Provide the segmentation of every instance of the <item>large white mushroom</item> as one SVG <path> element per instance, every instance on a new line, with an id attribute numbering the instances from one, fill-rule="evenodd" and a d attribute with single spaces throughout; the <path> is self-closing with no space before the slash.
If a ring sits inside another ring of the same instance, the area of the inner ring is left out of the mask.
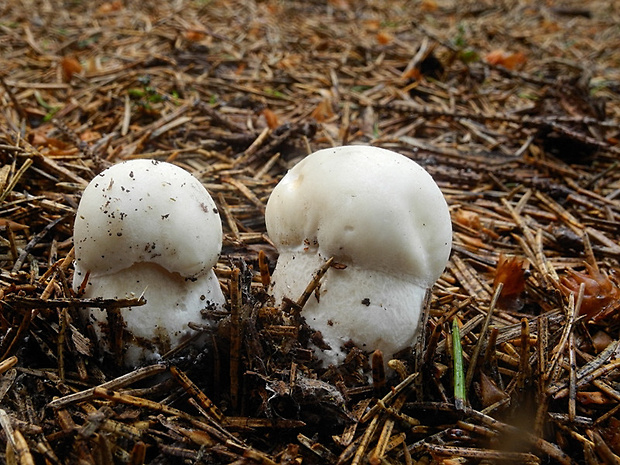
<path id="1" fill-rule="evenodd" d="M 120 309 L 123 328 L 123 361 L 126 366 L 133 366 L 156 359 L 194 333 L 187 323 L 206 324 L 200 310 L 222 307 L 226 303 L 213 269 L 218 259 L 222 244 L 222 225 L 217 209 L 211 197 L 202 184 L 188 172 L 172 164 L 150 160 L 131 160 L 112 166 L 94 178 L 85 189 L 77 211 L 74 229 L 75 259 L 74 290 L 83 289 L 85 297 L 115 299 L 144 296 L 146 305 Z M 82 316 L 91 321 L 103 346 L 110 351 L 108 311 L 99 309 L 83 309 Z"/>
<path id="2" fill-rule="evenodd" d="M 327 350 L 317 350 L 317 356 L 325 362 L 336 365 L 342 362 L 346 354 L 343 345 L 351 340 L 359 347 L 368 351 L 379 349 L 388 357 L 414 344 L 419 332 L 425 293 L 441 275 L 450 254 L 452 238 L 451 220 L 447 204 L 440 190 L 428 172 L 407 157 L 385 149 L 367 146 L 344 146 L 315 152 L 305 158 L 291 169 L 274 189 L 266 207 L 266 223 L 268 234 L 278 248 L 279 256 L 273 276 L 271 291 L 278 304 L 286 297 L 297 300 L 311 280 L 313 273 L 332 256 L 338 263 L 346 265 L 345 269 L 330 268 L 325 275 L 317 292 L 307 301 L 301 313 L 310 327 L 322 334 L 323 339 L 331 348 Z"/>

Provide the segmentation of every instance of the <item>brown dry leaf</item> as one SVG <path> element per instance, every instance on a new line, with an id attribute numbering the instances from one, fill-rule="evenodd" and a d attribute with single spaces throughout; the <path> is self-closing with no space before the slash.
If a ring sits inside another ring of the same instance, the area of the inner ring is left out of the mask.
<path id="1" fill-rule="evenodd" d="M 276 114 L 271 110 L 267 108 L 266 108 L 261 112 L 264 117 L 268 127 L 271 129 L 275 129 L 276 128 L 280 125 L 279 120 Z"/>
<path id="2" fill-rule="evenodd" d="M 61 64 L 63 80 L 66 82 L 69 82 L 75 73 L 76 74 L 82 72 L 82 66 L 79 62 L 75 57 L 63 57 L 60 63 Z"/>
<path id="3" fill-rule="evenodd" d="M 524 290 L 525 286 L 525 260 L 515 256 L 507 257 L 503 254 L 500 254 L 496 269 L 496 274 L 493 283 L 493 288 L 496 289 L 499 283 L 503 283 L 502 296 L 518 295 Z"/>
<path id="4" fill-rule="evenodd" d="M 474 230 L 480 230 L 481 226 L 480 218 L 478 214 L 474 212 L 466 210 L 460 209 L 455 212 L 454 221 L 461 225 Z"/>
<path id="5" fill-rule="evenodd" d="M 393 36 L 390 34 L 386 32 L 381 32 L 377 33 L 376 38 L 377 42 L 382 45 L 386 45 L 390 44 L 393 40 Z"/>
<path id="6" fill-rule="evenodd" d="M 423 0 L 420 5 L 419 7 L 422 12 L 433 12 L 437 10 L 438 6 L 435 0 Z"/>
<path id="7" fill-rule="evenodd" d="M 282 69 L 293 69 L 297 68 L 302 61 L 302 56 L 299 54 L 287 54 L 280 59 L 276 65 L 277 68 Z"/>
<path id="8" fill-rule="evenodd" d="M 330 99 L 323 99 L 311 113 L 311 117 L 315 119 L 318 122 L 324 122 L 332 118 L 334 115 Z"/>
<path id="9" fill-rule="evenodd" d="M 121 1 L 117 0 L 117 1 L 103 3 L 97 10 L 97 13 L 103 15 L 118 11 L 122 9 L 123 5 Z"/>
<path id="10" fill-rule="evenodd" d="M 204 32 L 196 30 L 187 30 L 184 35 L 186 40 L 193 42 L 198 42 L 202 40 L 207 36 Z"/>
<path id="11" fill-rule="evenodd" d="M 550 33 L 557 32 L 561 29 L 557 22 L 546 19 L 545 19 L 541 22 L 541 26 L 545 31 Z"/>
<path id="12" fill-rule="evenodd" d="M 234 74 L 238 76 L 242 75 L 242 74 L 245 70 L 247 66 L 248 65 L 244 62 L 240 63 L 239 64 L 236 69 L 235 68 Z"/>
<path id="13" fill-rule="evenodd" d="M 610 280 L 608 276 L 586 263 L 586 272 L 579 272 L 571 269 L 567 269 L 567 276 L 560 277 L 560 290 L 568 297 L 571 293 L 577 296 L 581 283 L 585 283 L 585 291 L 579 314 L 586 315 L 588 319 L 599 321 L 610 315 L 616 311 L 619 305 L 620 295 L 620 289 Z"/>
<path id="14" fill-rule="evenodd" d="M 485 60 L 488 63 L 492 65 L 502 66 L 507 69 L 511 70 L 525 63 L 527 59 L 524 53 L 520 52 L 512 53 L 508 53 L 500 49 L 493 51 L 486 55 Z"/>
<path id="15" fill-rule="evenodd" d="M 45 127 L 41 130 L 34 132 L 30 135 L 30 142 L 33 146 L 38 147 L 44 147 L 48 148 L 51 147 L 59 149 L 66 149 L 68 146 L 68 144 L 56 138 L 51 137 L 47 137 L 43 131 L 50 128 Z"/>
<path id="16" fill-rule="evenodd" d="M 480 375 L 480 394 L 482 403 L 485 407 L 496 403 L 506 398 L 507 394 L 497 386 L 497 384 L 489 377 L 482 372 Z"/>
<path id="17" fill-rule="evenodd" d="M 370 20 L 365 20 L 364 23 L 363 23 L 368 31 L 377 32 L 378 32 L 381 26 L 381 21 L 374 19 L 368 19 Z"/>
<path id="18" fill-rule="evenodd" d="M 80 139 L 83 141 L 87 142 L 97 140 L 101 138 L 101 133 L 93 130 L 88 129 L 86 130 L 80 134 Z"/>
<path id="19" fill-rule="evenodd" d="M 328 4 L 334 8 L 341 10 L 350 10 L 351 6 L 348 0 L 328 0 Z"/>
<path id="20" fill-rule="evenodd" d="M 422 78 L 422 74 L 418 67 L 414 67 L 404 72 L 403 73 L 401 77 L 403 79 L 410 79 L 418 81 Z"/>
<path id="21" fill-rule="evenodd" d="M 592 344 L 597 354 L 601 352 L 613 342 L 613 338 L 606 332 L 601 330 L 595 333 L 592 337 Z"/>

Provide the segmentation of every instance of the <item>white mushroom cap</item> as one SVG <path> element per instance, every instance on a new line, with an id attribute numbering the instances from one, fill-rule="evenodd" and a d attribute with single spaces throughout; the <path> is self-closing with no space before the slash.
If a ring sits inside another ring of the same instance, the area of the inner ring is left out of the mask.
<path id="1" fill-rule="evenodd" d="M 188 327 L 189 322 L 205 324 L 201 310 L 224 305 L 225 299 L 212 268 L 217 262 L 222 244 L 222 225 L 215 204 L 203 185 L 188 172 L 172 164 L 148 160 L 132 160 L 112 166 L 94 178 L 85 189 L 77 211 L 74 229 L 75 257 L 74 289 L 78 290 L 89 273 L 84 297 L 121 298 L 144 295 L 147 305 L 121 310 L 125 331 L 125 365 L 132 366 L 155 359 L 195 332 Z M 91 320 L 100 339 L 109 350 L 107 335 L 109 331 L 106 311 L 85 308 L 82 313 Z"/>
<path id="2" fill-rule="evenodd" d="M 340 363 L 344 357 L 341 345 L 351 339 L 361 347 L 370 350 L 381 349 L 388 357 L 412 344 L 417 337 L 424 294 L 442 273 L 450 253 L 452 232 L 449 211 L 442 193 L 430 175 L 420 166 L 408 158 L 389 150 L 366 146 L 347 146 L 317 151 L 305 158 L 288 172 L 274 190 L 267 204 L 266 223 L 268 233 L 278 248 L 280 255 L 273 277 L 272 290 L 277 303 L 285 296 L 296 300 L 310 281 L 313 271 L 330 257 L 347 266 L 345 270 L 330 269 L 323 279 L 318 297 L 312 296 L 301 313 L 311 328 L 319 330 L 332 350 L 317 354 L 329 363 Z"/>
<path id="3" fill-rule="evenodd" d="M 221 250 L 222 238 L 221 221 L 214 202 L 202 184 L 188 172 L 172 164 L 153 160 L 133 160 L 120 163 L 107 169 L 94 178 L 84 191 L 77 213 L 74 230 L 77 263 L 80 268 L 91 271 L 91 276 L 108 274 L 128 267 L 137 262 L 154 262 L 171 272 L 176 272 L 185 277 L 197 276 L 210 269 L 217 260 Z"/>

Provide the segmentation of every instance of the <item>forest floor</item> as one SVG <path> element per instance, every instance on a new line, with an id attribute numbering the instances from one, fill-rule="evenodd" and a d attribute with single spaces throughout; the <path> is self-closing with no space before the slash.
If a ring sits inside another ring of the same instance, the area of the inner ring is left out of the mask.
<path id="1" fill-rule="evenodd" d="M 620 240 L 620 3 L 600 1 L 305 0 L 176 0 L 167 2 L 52 0 L 0 1 L 0 443 L 0 461 L 10 464 L 209 463 L 307 464 L 480 463 L 620 463 Z M 374 145 L 402 153 L 426 168 L 440 186 L 450 207 L 454 231 L 451 259 L 428 299 L 426 328 L 421 343 L 393 361 L 385 374 L 369 369 L 369 355 L 353 346 L 343 366 L 323 368 L 309 349 L 307 331 L 298 312 L 277 310 L 266 294 L 264 263 L 272 270 L 278 254 L 266 234 L 263 214 L 271 191 L 290 166 L 315 150 L 346 144 Z M 77 316 L 77 309 L 89 303 L 72 291 L 74 215 L 83 190 L 92 178 L 111 164 L 138 157 L 173 162 L 194 174 L 211 193 L 223 218 L 224 244 L 216 272 L 229 299 L 225 312 L 214 316 L 207 346 L 198 355 L 176 351 L 161 362 L 126 373 L 102 354 L 90 331 Z"/>

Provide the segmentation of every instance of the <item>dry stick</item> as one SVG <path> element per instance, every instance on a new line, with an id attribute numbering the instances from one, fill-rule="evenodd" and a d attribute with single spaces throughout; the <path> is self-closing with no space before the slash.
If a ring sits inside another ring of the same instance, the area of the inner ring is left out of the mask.
<path id="1" fill-rule="evenodd" d="M 17 457 L 17 463 L 21 465 L 34 465 L 35 463 L 30 451 L 28 444 L 21 432 L 13 429 L 10 418 L 6 412 L 2 409 L 0 409 L 0 425 L 4 432 L 7 439 L 7 444 L 13 451 Z"/>
<path id="2" fill-rule="evenodd" d="M 142 441 L 137 441 L 134 445 L 130 454 L 130 460 L 128 465 L 143 465 L 146 457 L 146 444 Z"/>
<path id="3" fill-rule="evenodd" d="M 242 454 L 243 458 L 248 460 L 253 461 L 261 465 L 278 465 L 278 464 L 262 452 L 253 448 L 245 446 L 242 450 Z"/>
<path id="4" fill-rule="evenodd" d="M 379 397 L 382 393 L 386 384 L 385 372 L 383 354 L 381 350 L 375 350 L 371 356 L 372 378 L 373 390 L 375 397 Z"/>
<path id="5" fill-rule="evenodd" d="M 539 407 L 536 414 L 534 426 L 534 433 L 538 436 L 542 436 L 548 409 L 548 398 L 546 392 L 546 388 L 545 374 L 547 367 L 547 359 L 546 357 L 548 345 L 548 320 L 546 316 L 537 319 L 537 341 L 538 371 L 537 375 L 538 379 L 538 388 L 537 395 Z"/>
<path id="6" fill-rule="evenodd" d="M 68 270 L 71 265 L 72 265 L 75 253 L 75 249 L 73 246 L 66 256 L 61 262 L 59 266 L 54 269 L 54 276 L 47 285 L 42 293 L 40 299 L 44 300 L 48 299 L 51 295 L 54 288 L 54 284 L 57 276 L 59 272 L 64 272 Z"/>
<path id="7" fill-rule="evenodd" d="M 579 369 L 576 374 L 578 385 L 582 385 L 582 380 L 601 368 L 615 353 L 620 344 L 620 340 L 615 340 L 608 345 L 598 356 Z M 564 381 L 552 385 L 547 388 L 547 394 L 556 398 L 561 398 L 568 394 L 568 382 Z"/>
<path id="8" fill-rule="evenodd" d="M 25 120 L 27 119 L 27 115 L 25 111 L 19 102 L 12 90 L 8 85 L 2 76 L 0 76 L 0 83 L 9 97 L 17 113 L 20 118 Z"/>
<path id="9" fill-rule="evenodd" d="M 16 172 L 0 195 L 0 202 L 4 201 L 8 195 L 14 188 L 27 169 L 33 164 L 32 158 L 27 158 L 17 172 Z"/>
<path id="10" fill-rule="evenodd" d="M 404 444 L 407 438 L 407 434 L 403 432 L 396 434 L 391 437 L 386 445 L 384 453 L 386 454 L 394 450 L 402 444 Z M 381 462 L 382 463 L 386 462 L 384 458 Z"/>
<path id="11" fill-rule="evenodd" d="M 480 449 L 467 447 L 450 446 L 429 444 L 425 444 L 425 448 L 430 451 L 440 455 L 445 455 L 451 457 L 462 457 L 479 459 L 491 461 L 507 461 L 526 464 L 535 463 L 540 463 L 540 459 L 531 453 L 527 453 L 500 451 Z"/>
<path id="12" fill-rule="evenodd" d="M 32 318 L 32 312 L 27 310 L 26 310 L 24 314 L 21 322 L 13 338 L 3 354 L 0 354 L 0 360 L 7 358 L 17 345 L 21 339 L 23 334 L 29 329 Z"/>
<path id="13" fill-rule="evenodd" d="M 528 256 L 533 259 L 532 264 L 537 268 L 543 279 L 543 283 L 545 286 L 549 284 L 546 279 L 547 271 L 544 258 L 544 254 L 541 256 L 540 252 L 536 246 L 536 239 L 523 219 L 516 209 L 504 198 L 500 198 L 501 202 L 508 211 L 516 224 L 522 232 L 525 237 L 525 240 L 519 237 L 521 244 L 527 244 L 527 248 L 523 248 Z M 516 239 L 519 236 L 515 236 Z"/>
<path id="14" fill-rule="evenodd" d="M 28 443 L 22 434 L 19 430 L 15 430 L 14 434 L 15 438 L 15 451 L 20 465 L 35 465 L 35 462 L 30 451 Z"/>
<path id="15" fill-rule="evenodd" d="M 387 419 L 385 422 L 374 451 L 372 453 L 369 458 L 370 465 L 378 465 L 382 463 L 393 429 L 396 421 L 392 419 Z M 402 394 L 395 400 L 393 408 L 398 413 L 406 401 L 406 396 Z"/>
<path id="16" fill-rule="evenodd" d="M 0 362 L 0 375 L 12 368 L 13 366 L 17 364 L 18 359 L 16 356 L 12 356 Z"/>
<path id="17" fill-rule="evenodd" d="M 485 354 L 484 365 L 489 367 L 491 373 L 499 388 L 502 389 L 504 388 L 503 380 L 498 371 L 497 352 L 497 340 L 499 333 L 499 329 L 496 327 L 492 327 L 489 336 L 486 353 Z"/>
<path id="18" fill-rule="evenodd" d="M 526 378 L 529 374 L 530 368 L 529 363 L 530 341 L 529 323 L 527 318 L 521 318 L 521 345 L 520 358 L 519 373 L 517 385 L 517 388 L 522 389 Z"/>
<path id="19" fill-rule="evenodd" d="M 237 409 L 239 401 L 239 375 L 240 367 L 242 334 L 241 333 L 241 319 L 240 315 L 241 311 L 242 297 L 240 289 L 240 270 L 236 267 L 232 273 L 230 284 L 231 312 L 230 321 L 230 389 L 231 403 L 234 409 Z"/>
<path id="20" fill-rule="evenodd" d="M 229 206 L 226 201 L 224 195 L 220 192 L 218 195 L 218 200 L 220 209 L 222 212 L 226 221 L 230 228 L 233 238 L 238 241 L 240 236 L 239 235 L 239 229 L 237 225 L 236 221 L 230 210 Z"/>
<path id="21" fill-rule="evenodd" d="M 373 418 L 363 435 L 361 441 L 355 454 L 352 461 L 352 465 L 359 465 L 362 461 L 363 456 L 378 426 L 381 415 L 377 414 Z"/>
<path id="22" fill-rule="evenodd" d="M 200 405 L 209 413 L 212 418 L 218 421 L 221 421 L 224 415 L 214 403 L 198 388 L 184 372 L 175 366 L 171 366 L 170 371 L 173 376 L 190 396 L 195 397 Z"/>
<path id="23" fill-rule="evenodd" d="M 568 343 L 569 365 L 569 388 L 568 411 L 569 422 L 574 422 L 576 414 L 576 396 L 577 392 L 576 379 L 576 360 L 574 336 L 574 330 L 569 333 Z M 575 312 L 576 314 L 581 304 L 580 299 L 577 301 Z M 581 286 L 586 286 L 583 282 L 580 287 L 580 296 L 581 294 Z"/>
<path id="24" fill-rule="evenodd" d="M 609 397 L 617 401 L 620 401 L 620 392 L 615 389 L 604 381 L 599 379 L 591 381 L 593 385 L 602 391 Z"/>
<path id="25" fill-rule="evenodd" d="M 275 464 L 272 460 L 257 451 L 252 449 L 238 440 L 229 438 L 216 429 L 196 419 L 185 412 L 158 402 L 147 399 L 119 393 L 105 388 L 98 387 L 93 390 L 94 396 L 106 399 L 116 403 L 120 403 L 154 411 L 188 420 L 192 425 L 205 431 L 221 440 L 227 446 L 243 452 L 249 458 L 256 459 L 260 463 L 264 463 Z"/>
<path id="26" fill-rule="evenodd" d="M 395 387 L 391 389 L 389 393 L 384 396 L 381 400 L 383 405 L 389 404 L 396 396 L 406 388 L 415 380 L 419 373 L 413 373 L 410 375 Z M 377 413 L 382 407 L 378 403 L 370 409 L 360 420 L 360 423 L 363 423 L 367 421 Z"/>
<path id="27" fill-rule="evenodd" d="M 7 444 L 11 446 L 15 451 L 16 445 L 13 426 L 12 427 L 11 419 L 4 409 L 0 409 L 0 424 L 5 434 L 7 440 Z"/>
<path id="28" fill-rule="evenodd" d="M 593 430 L 588 430 L 588 434 L 592 439 L 593 443 L 594 441 L 595 448 L 599 455 L 604 461 L 606 464 L 613 465 L 620 465 L 620 457 L 614 454 L 606 442 L 600 435 L 597 431 Z"/>
<path id="29" fill-rule="evenodd" d="M 292 306 L 297 311 L 301 311 L 312 294 L 319 284 L 322 278 L 332 265 L 334 261 L 334 257 L 330 257 L 315 273 L 307 287 L 303 291 L 301 296 L 295 302 L 288 299 L 284 299 L 281 307 L 281 311 L 286 312 Z"/>
<path id="30" fill-rule="evenodd" d="M 322 459 L 325 460 L 325 463 L 336 463 L 338 457 L 334 454 L 327 448 L 321 444 L 312 440 L 306 436 L 301 433 L 297 435 L 297 439 L 300 443 Z"/>
<path id="31" fill-rule="evenodd" d="M 584 225 L 578 221 L 575 217 L 560 205 L 552 199 L 546 195 L 541 192 L 537 191 L 535 194 L 536 198 L 549 208 L 552 212 L 556 213 L 567 225 L 569 227 L 577 234 L 581 233 L 584 229 Z"/>
<path id="32" fill-rule="evenodd" d="M 244 184 L 240 181 L 236 179 L 232 178 L 226 178 L 221 181 L 232 185 L 235 187 L 249 200 L 264 214 L 265 210 L 265 206 L 263 202 Z"/>
<path id="33" fill-rule="evenodd" d="M 6 229 L 7 236 L 9 243 L 9 249 L 12 261 L 15 263 L 19 256 L 18 248 L 17 248 L 15 235 L 11 226 L 8 221 L 5 226 L 5 231 Z"/>
<path id="34" fill-rule="evenodd" d="M 58 316 L 60 321 L 60 324 L 57 342 L 58 374 L 60 381 L 64 383 L 65 379 L 64 349 L 67 326 L 68 326 L 68 318 L 67 307 L 61 309 Z"/>
<path id="35" fill-rule="evenodd" d="M 468 297 L 457 305 L 453 307 L 447 312 L 443 314 L 435 324 L 428 341 L 424 355 L 423 365 L 429 367 L 433 359 L 437 348 L 442 344 L 438 343 L 442 333 L 442 328 L 445 322 L 449 320 L 457 313 L 468 306 L 474 301 L 474 297 Z"/>
<path id="36" fill-rule="evenodd" d="M 263 144 L 267 139 L 271 133 L 271 129 L 269 127 L 265 127 L 263 130 L 246 150 L 242 154 L 241 156 L 237 158 L 234 162 L 235 167 L 243 165 L 250 157 L 256 153 L 256 152 Z"/>
<path id="37" fill-rule="evenodd" d="M 47 225 L 39 232 L 32 237 L 32 238 L 24 248 L 20 254 L 12 269 L 12 273 L 17 273 L 21 268 L 30 252 L 43 238 L 46 235 L 57 225 L 63 221 L 68 217 L 64 216 L 61 216 Z"/>
<path id="38" fill-rule="evenodd" d="M 620 398 L 618 398 L 619 403 L 614 407 L 604 414 L 597 418 L 594 422 L 593 426 L 597 426 L 603 424 L 610 418 L 617 414 L 620 409 Z"/>
<path id="39" fill-rule="evenodd" d="M 144 379 L 164 372 L 168 369 L 165 364 L 156 364 L 137 369 L 129 373 L 97 386 L 103 389 L 116 389 L 140 381 Z M 89 389 L 79 392 L 54 400 L 47 404 L 47 407 L 54 408 L 61 408 L 73 403 L 89 400 L 94 397 L 94 387 Z"/>
<path id="40" fill-rule="evenodd" d="M 569 335 L 572 331 L 574 326 L 576 313 L 575 309 L 574 298 L 575 297 L 572 292 L 569 297 L 569 302 L 567 310 L 567 322 L 564 328 L 562 335 L 558 344 L 554 349 L 554 355 L 545 376 L 545 380 L 548 382 L 554 382 L 559 374 L 560 367 L 558 362 L 563 353 L 568 341 Z M 578 296 L 578 300 L 582 300 L 585 289 L 585 283 L 581 283 Z"/>
<path id="41" fill-rule="evenodd" d="M 276 154 L 270 157 L 267 161 L 260 169 L 256 171 L 256 173 L 253 177 L 254 180 L 259 180 L 264 177 L 275 164 L 278 160 L 280 158 L 281 154 L 282 153 L 278 152 Z"/>
<path id="42" fill-rule="evenodd" d="M 561 463 L 567 465 L 573 465 L 572 459 L 557 446 L 531 433 L 522 430 L 517 427 L 504 423 L 474 409 L 466 406 L 462 413 L 463 418 L 472 418 L 478 420 L 484 425 L 494 429 L 502 433 L 521 437 L 538 449 L 552 458 Z M 434 410 L 454 412 L 455 408 L 453 404 L 447 403 L 432 403 Z M 429 437 L 410 446 L 408 451 L 412 452 L 429 442 Z M 431 436 L 431 438 L 438 437 L 440 433 Z"/>
<path id="43" fill-rule="evenodd" d="M 603 121 L 595 118 L 587 117 L 573 117 L 561 115 L 532 116 L 522 115 L 511 115 L 503 113 L 497 113 L 493 114 L 478 112 L 477 113 L 454 110 L 443 110 L 421 105 L 416 102 L 403 100 L 396 100 L 386 104 L 375 103 L 373 106 L 379 109 L 389 109 L 414 113 L 417 115 L 431 117 L 448 117 L 456 119 L 488 120 L 509 122 L 517 124 L 520 126 L 550 127 L 571 136 L 590 144 L 609 150 L 613 152 L 620 151 L 617 147 L 611 145 L 607 142 L 598 140 L 591 137 L 580 134 L 558 123 L 579 124 L 588 124 L 597 125 L 603 127 L 615 127 L 613 121 Z"/>
<path id="44" fill-rule="evenodd" d="M 581 378 L 578 377 L 576 384 L 576 387 L 580 387 L 587 384 L 608 373 L 620 367 L 620 357 L 607 364 L 593 371 L 587 375 Z M 559 399 L 564 397 L 569 394 L 569 390 L 565 388 L 556 393 L 553 397 L 555 399 Z"/>
<path id="45" fill-rule="evenodd" d="M 336 442 L 341 446 L 346 448 L 351 445 L 355 438 L 357 429 L 360 424 L 359 420 L 364 413 L 368 406 L 372 402 L 371 398 L 367 397 L 354 406 L 352 411 L 352 415 L 355 421 L 350 423 L 344 430 L 337 440 Z"/>
<path id="46" fill-rule="evenodd" d="M 185 412 L 180 410 L 158 402 L 143 398 L 120 393 L 106 388 L 96 387 L 92 389 L 94 397 L 103 398 L 114 402 L 138 407 L 174 416 L 188 420 L 193 420 L 192 416 Z"/>
<path id="47" fill-rule="evenodd" d="M 97 298 L 89 299 L 61 298 L 44 300 L 40 298 L 22 297 L 18 295 L 10 295 L 6 300 L 10 303 L 32 309 L 43 308 L 61 308 L 67 306 L 93 307 L 103 309 L 142 306 L 147 301 L 141 296 L 136 298 L 106 299 Z"/>
<path id="48" fill-rule="evenodd" d="M 381 400 L 378 400 L 378 405 L 389 415 L 397 419 L 404 424 L 406 424 L 412 427 L 419 426 L 421 422 L 417 419 L 412 417 L 401 412 L 400 409 L 396 409 L 396 403 L 394 407 L 390 407 L 386 406 Z"/>
<path id="49" fill-rule="evenodd" d="M 511 434 L 519 434 L 540 450 L 564 465 L 573 463 L 569 456 L 555 445 L 546 441 L 545 440 L 530 433 L 519 430 L 518 428 L 501 422 L 491 417 L 472 409 L 467 409 L 465 413 L 468 416 L 472 416 L 480 421 L 484 424 L 497 430 Z"/>
<path id="50" fill-rule="evenodd" d="M 480 354 L 493 313 L 498 300 L 503 288 L 504 283 L 500 281 L 492 297 L 483 326 L 480 332 L 479 337 L 470 359 L 470 363 L 465 380 L 465 390 L 468 392 L 472 382 L 477 364 L 478 358 Z"/>
<path id="51" fill-rule="evenodd" d="M 262 250 L 260 250 L 258 256 L 258 262 L 261 281 L 264 289 L 268 288 L 270 284 L 270 274 L 266 256 L 265 252 Z"/>
<path id="52" fill-rule="evenodd" d="M 559 280 L 559 278 L 556 271 L 545 255 L 544 250 L 542 230 L 538 228 L 536 236 L 536 244 L 535 255 L 545 273 L 545 281 L 548 276 L 552 282 L 557 283 Z"/>

